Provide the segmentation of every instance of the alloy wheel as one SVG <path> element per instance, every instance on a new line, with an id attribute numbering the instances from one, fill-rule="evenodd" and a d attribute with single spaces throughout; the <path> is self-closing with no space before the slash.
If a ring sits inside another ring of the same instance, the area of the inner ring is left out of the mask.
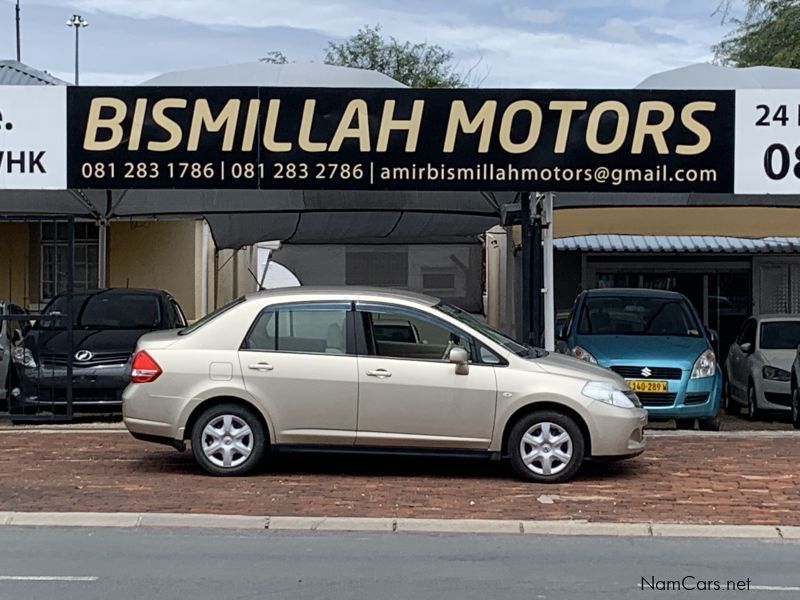
<path id="1" fill-rule="evenodd" d="M 543 422 L 535 424 L 524 433 L 520 442 L 520 456 L 522 461 L 529 470 L 538 475 L 555 475 L 565 470 L 573 458 L 573 441 L 568 432 L 560 426 L 551 422 Z"/>
<path id="2" fill-rule="evenodd" d="M 207 423 L 202 432 L 202 449 L 205 456 L 213 465 L 223 468 L 233 468 L 242 465 L 249 457 L 253 451 L 255 441 L 251 427 L 239 416 L 228 414 L 224 414 L 213 418 Z"/>

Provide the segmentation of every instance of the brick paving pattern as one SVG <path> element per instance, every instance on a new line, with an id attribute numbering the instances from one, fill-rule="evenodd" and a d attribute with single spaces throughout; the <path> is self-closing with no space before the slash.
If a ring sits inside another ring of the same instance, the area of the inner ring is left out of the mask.
<path id="1" fill-rule="evenodd" d="M 448 459 L 413 459 L 314 455 L 274 457 L 260 473 L 246 478 L 218 479 L 203 475 L 188 454 L 134 440 L 125 433 L 0 433 L 0 507 L 8 511 L 188 512 L 255 515 L 521 519 L 583 519 L 599 522 L 638 522 L 655 521 L 700 523 L 800 525 L 800 437 L 736 438 L 690 436 L 651 438 L 649 451 L 632 461 L 587 465 L 571 484 L 537 485 L 516 481 L 507 464 Z"/>

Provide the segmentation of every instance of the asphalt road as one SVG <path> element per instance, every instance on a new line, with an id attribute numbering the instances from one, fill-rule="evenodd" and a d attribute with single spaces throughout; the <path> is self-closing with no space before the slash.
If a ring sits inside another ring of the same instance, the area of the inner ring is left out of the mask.
<path id="1" fill-rule="evenodd" d="M 28 528 L 3 528 L 0 532 L 0 600 L 138 600 L 330 599 L 364 600 L 387 599 L 529 600 L 628 599 L 705 597 L 779 600 L 800 597 L 800 543 L 742 540 L 509 536 L 489 535 L 453 535 L 238 532 L 215 530 L 151 530 Z M 658 589 L 660 581 L 681 581 L 695 588 L 701 580 L 720 581 L 722 592 L 641 590 L 643 576 Z M 749 580 L 750 591 L 724 591 L 728 580 Z"/>

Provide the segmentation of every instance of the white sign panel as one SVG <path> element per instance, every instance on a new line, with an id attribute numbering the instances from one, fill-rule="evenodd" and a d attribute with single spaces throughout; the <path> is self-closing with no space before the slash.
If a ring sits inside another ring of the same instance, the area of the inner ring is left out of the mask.
<path id="1" fill-rule="evenodd" d="M 67 131 L 66 86 L 0 86 L 0 189 L 66 189 L 67 159 Z"/>
<path id="2" fill-rule="evenodd" d="M 737 90 L 736 95 L 735 151 L 735 174 L 734 191 L 738 194 L 800 194 L 800 90 Z"/>

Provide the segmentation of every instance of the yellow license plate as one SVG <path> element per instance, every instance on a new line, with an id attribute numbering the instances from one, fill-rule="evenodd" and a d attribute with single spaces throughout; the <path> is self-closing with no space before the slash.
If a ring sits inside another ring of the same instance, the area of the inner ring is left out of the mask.
<path id="1" fill-rule="evenodd" d="M 661 393 L 666 393 L 668 390 L 668 381 L 650 380 L 627 380 L 627 383 L 631 390 L 638 392 Z"/>

